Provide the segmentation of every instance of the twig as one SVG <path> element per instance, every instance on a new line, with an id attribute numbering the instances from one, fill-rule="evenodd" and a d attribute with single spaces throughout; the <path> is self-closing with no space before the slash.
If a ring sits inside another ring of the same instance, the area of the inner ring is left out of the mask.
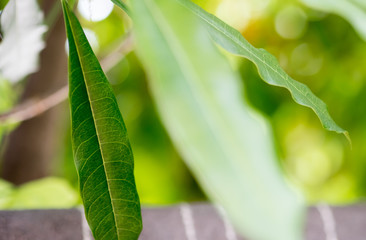
<path id="1" fill-rule="evenodd" d="M 132 51 L 134 47 L 134 43 L 132 34 L 130 33 L 129 32 L 116 49 L 106 56 L 101 60 L 101 64 L 104 70 L 104 71 L 108 71 L 120 61 L 122 57 L 123 57 Z"/>
<path id="2" fill-rule="evenodd" d="M 17 123 L 33 118 L 45 112 L 61 103 L 67 99 L 68 95 L 68 87 L 67 85 L 44 97 L 40 98 L 33 98 L 21 103 L 10 111 L 2 114 L 0 114 L 0 124 L 5 125 Z M 132 36 L 129 32 L 126 37 L 122 43 L 118 46 L 116 50 L 111 53 L 101 60 L 101 64 L 104 70 L 104 71 L 108 71 L 120 61 L 121 57 L 126 55 L 133 50 L 133 41 Z"/>
<path id="3" fill-rule="evenodd" d="M 4 114 L 0 115 L 0 123 L 5 125 L 10 124 L 21 122 L 39 115 L 57 105 L 64 101 L 68 95 L 68 86 L 65 86 L 60 89 L 44 98 L 38 99 L 31 99 L 23 103 L 16 107 L 11 111 Z"/>

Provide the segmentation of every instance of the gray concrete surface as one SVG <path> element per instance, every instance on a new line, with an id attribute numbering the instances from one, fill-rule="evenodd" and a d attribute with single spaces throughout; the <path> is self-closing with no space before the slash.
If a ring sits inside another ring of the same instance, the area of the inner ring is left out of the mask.
<path id="1" fill-rule="evenodd" d="M 184 204 L 167 207 L 153 208 L 144 208 L 142 212 L 144 227 L 140 240 L 250 240 L 238 236 L 226 217 L 219 214 L 217 209 L 211 205 L 203 203 L 199 204 Z M 68 209 L 66 210 L 36 210 L 14 211 L 0 211 L 0 240 L 93 240 L 83 215 L 83 211 L 79 209 Z M 320 205 L 309 208 L 305 232 L 306 240 L 366 240 L 366 204 L 356 204 L 356 205 L 332 207 L 325 205 Z"/>

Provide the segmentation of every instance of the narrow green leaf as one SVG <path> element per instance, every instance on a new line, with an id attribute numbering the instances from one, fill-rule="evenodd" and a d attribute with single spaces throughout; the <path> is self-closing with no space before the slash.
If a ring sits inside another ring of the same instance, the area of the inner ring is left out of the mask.
<path id="1" fill-rule="evenodd" d="M 12 199 L 14 191 L 14 186 L 10 183 L 2 179 L 0 179 L 0 210 L 8 209 L 7 208 L 9 204 L 9 203 Z"/>
<path id="2" fill-rule="evenodd" d="M 63 7 L 66 27 L 69 44 L 69 82 L 70 90 L 69 94 L 72 120 L 72 138 L 75 164 L 78 171 L 80 190 L 87 220 L 96 240 L 136 240 L 141 232 L 142 226 L 140 204 L 133 173 L 134 169 L 133 157 L 125 126 L 114 95 L 107 79 L 84 34 L 79 22 L 64 0 Z"/>
<path id="3" fill-rule="evenodd" d="M 261 78 L 266 82 L 271 85 L 283 87 L 290 91 L 293 98 L 298 104 L 311 108 L 319 118 L 324 128 L 330 131 L 334 131 L 338 133 L 343 133 L 350 142 L 348 132 L 338 126 L 334 121 L 328 112 L 326 104 L 322 100 L 315 96 L 309 88 L 305 85 L 292 79 L 280 66 L 276 58 L 265 50 L 253 47 L 239 32 L 222 21 L 213 15 L 208 13 L 192 2 L 188 0 L 176 0 L 179 2 L 190 10 L 204 22 L 211 36 L 215 42 L 231 53 L 244 57 L 253 62 L 257 67 Z"/>
<path id="4" fill-rule="evenodd" d="M 3 0 L 1 1 L 0 2 L 0 11 L 4 9 L 4 8 L 8 2 L 10 0 Z"/>
<path id="5" fill-rule="evenodd" d="M 124 12 L 130 16 L 130 11 L 126 4 L 121 0 L 111 0 L 115 5 L 121 8 Z"/>
<path id="6" fill-rule="evenodd" d="M 76 207 L 79 202 L 78 192 L 70 185 L 68 181 L 63 178 L 52 177 L 48 177 L 37 180 L 32 181 L 22 185 L 14 189 L 12 193 L 12 197 L 5 208 L 9 209 L 62 209 Z"/>
<path id="7" fill-rule="evenodd" d="M 9 111 L 13 106 L 16 101 L 17 97 L 17 95 L 12 87 L 11 83 L 9 82 L 0 75 L 0 115 L 5 112 Z M 0 119 L 0 143 L 2 143 L 2 139 L 5 134 L 15 128 L 17 124 L 11 124 L 4 122 L 1 121 L 1 116 Z"/>
<path id="8" fill-rule="evenodd" d="M 249 239 L 274 240 L 302 240 L 302 229 L 305 207 L 302 198 L 296 195 L 285 182 L 277 163 L 270 126 L 264 118 L 251 110 L 243 100 L 239 76 L 233 72 L 225 57 L 219 51 L 210 38 L 200 20 L 176 1 L 168 0 L 133 0 L 132 9 L 138 53 L 149 76 L 149 83 L 162 120 L 181 155 L 211 200 L 223 206 L 230 218 L 241 233 Z"/>
<path id="9" fill-rule="evenodd" d="M 365 25 L 366 19 L 366 0 L 320 0 L 322 1 L 316 0 L 301 0 L 301 2 L 310 7 L 321 11 L 333 13 L 338 15 L 349 21 L 362 39 L 366 42 L 366 29 Z"/>

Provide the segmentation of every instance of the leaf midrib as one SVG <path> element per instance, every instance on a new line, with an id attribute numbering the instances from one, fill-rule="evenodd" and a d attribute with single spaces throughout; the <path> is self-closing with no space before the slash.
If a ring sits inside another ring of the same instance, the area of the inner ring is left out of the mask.
<path id="1" fill-rule="evenodd" d="M 307 99 L 303 92 L 294 85 L 293 84 L 291 81 L 288 81 L 289 76 L 285 75 L 287 77 L 286 78 L 270 65 L 265 61 L 260 58 L 249 48 L 242 44 L 240 40 L 237 40 L 239 39 L 235 37 L 230 35 L 230 34 L 223 30 L 218 27 L 210 21 L 202 16 L 199 12 L 197 15 L 211 26 L 217 30 L 222 33 L 232 41 L 239 45 L 241 47 L 248 52 L 255 58 L 261 62 L 269 68 L 279 76 L 287 83 L 288 83 L 292 86 L 303 96 Z M 316 104 L 309 99 L 309 100 L 313 105 L 317 105 Z M 318 109 L 318 110 L 319 111 L 323 113 L 322 111 Z M 214 15 L 210 16 L 213 17 L 213 16 Z M 317 110 L 317 109 L 313 109 L 316 110 Z"/>
<path id="2" fill-rule="evenodd" d="M 322 114 L 329 115 L 324 102 L 320 99 L 314 95 L 316 99 L 318 99 L 319 103 L 315 103 L 312 98 L 306 97 L 306 94 L 296 87 L 292 82 L 287 79 L 291 78 L 286 74 L 285 77 L 279 72 L 266 62 L 260 58 L 249 48 L 242 44 L 240 40 L 236 37 L 226 31 L 220 28 L 210 20 L 216 16 L 206 12 L 202 13 L 196 10 L 201 8 L 188 0 L 177 0 L 180 2 L 186 7 L 194 12 L 197 16 L 219 32 L 223 34 L 230 40 L 237 44 L 246 51 L 252 56 L 274 72 L 277 75 L 284 80 L 285 83 L 289 84 L 302 96 L 305 101 L 309 101 L 312 105 L 304 104 L 300 103 L 295 97 L 291 90 L 289 91 L 293 99 L 299 104 L 311 108 L 316 113 Z M 318 116 L 324 128 L 334 131 L 338 133 L 343 133 L 350 142 L 348 132 L 338 126 L 334 123 L 327 126 L 321 117 L 318 114 Z M 323 110 L 317 107 L 318 104 L 324 105 Z M 212 17 L 207 19 L 202 15 L 206 14 L 210 17 Z M 285 87 L 277 84 L 271 84 L 266 81 L 268 84 L 283 87 Z M 222 24 L 226 24 L 219 19 L 216 19 Z M 329 119 L 330 121 L 335 122 L 330 116 Z M 193 7 L 188 6 L 190 3 Z M 241 36 L 239 32 L 238 31 L 238 36 Z M 246 58 L 249 58 L 245 56 L 239 55 Z M 335 127 L 330 126 L 335 124 Z M 310 89 L 308 90 L 312 93 Z M 303 83 L 298 82 L 299 84 Z M 303 86 L 307 87 L 306 85 Z"/>
<path id="3" fill-rule="evenodd" d="M 176 51 L 178 48 L 180 51 L 180 45 L 178 44 L 174 47 L 169 44 L 171 42 L 177 42 L 174 40 L 170 40 L 172 41 L 166 41 L 170 49 L 174 56 L 183 68 L 190 69 L 188 70 L 180 70 L 182 74 L 186 76 L 187 84 L 189 87 L 193 95 L 196 100 L 197 104 L 201 110 L 201 111 L 205 117 L 206 121 L 210 123 L 209 118 L 206 113 L 206 108 L 201 105 L 203 101 L 199 101 L 200 96 L 193 90 L 195 89 L 190 82 L 189 79 L 193 78 L 194 79 L 199 79 L 199 77 L 195 74 L 186 74 L 188 73 L 195 72 L 189 63 L 184 57 L 181 56 L 184 54 L 177 54 Z M 147 8 L 150 13 L 157 18 L 164 19 L 164 18 L 160 12 L 159 14 L 158 18 L 156 12 L 159 11 L 157 6 L 153 6 L 152 1 L 148 1 L 144 0 L 151 8 Z M 168 33 L 169 30 L 163 30 L 169 28 L 164 23 L 162 27 L 162 23 L 156 20 L 156 24 L 161 26 L 160 27 L 160 28 L 162 35 L 169 39 L 173 39 L 170 32 Z M 210 128 L 214 134 L 215 133 L 216 133 L 215 129 L 212 129 L 211 124 L 209 124 Z M 218 139 L 220 139 L 220 138 L 217 133 L 213 135 Z M 184 52 L 181 49 L 180 53 Z M 155 12 L 151 10 L 154 8 Z M 229 156 L 229 154 L 224 154 Z M 205 88 L 200 88 L 203 89 Z"/>
<path id="4" fill-rule="evenodd" d="M 116 214 L 113 203 L 111 194 L 110 185 L 108 181 L 108 176 L 104 163 L 105 163 L 103 151 L 101 144 L 97 125 L 95 121 L 95 115 L 93 109 L 93 105 L 91 101 L 88 86 L 84 72 L 83 61 L 79 52 L 78 44 L 76 44 L 75 35 L 72 27 L 70 27 L 72 33 L 75 46 L 80 64 L 81 70 L 83 77 L 83 81 L 84 81 L 87 94 L 91 111 L 92 114 L 95 131 L 95 133 L 97 137 L 98 143 L 98 147 L 100 150 L 102 161 L 104 171 L 106 179 L 106 181 L 108 189 L 108 193 L 110 201 L 112 208 L 114 222 L 114 226 L 116 231 L 117 240 L 119 240 L 118 227 L 117 225 Z M 69 19 L 70 26 L 73 24 L 69 16 L 68 10 L 67 12 L 66 10 L 68 21 Z"/>
<path id="5" fill-rule="evenodd" d="M 200 79 L 196 74 L 186 74 L 189 73 L 196 72 L 184 55 L 184 51 L 180 48 L 180 44 L 176 44 L 172 46 L 171 42 L 176 42 L 175 38 L 171 36 L 170 27 L 165 24 L 165 19 L 161 13 L 159 8 L 150 0 L 143 0 L 151 7 L 146 9 L 156 18 L 161 18 L 163 22 L 156 21 L 156 25 L 160 25 L 161 34 L 172 41 L 166 41 L 171 51 L 177 60 L 177 61 L 181 63 L 180 65 L 189 70 L 181 70 L 182 74 L 186 76 L 187 84 L 195 97 L 197 104 L 200 108 L 202 113 L 206 120 L 211 131 L 221 146 L 226 145 L 226 141 L 222 141 L 223 138 L 219 136 L 225 136 L 226 131 L 221 130 L 217 131 L 218 129 L 214 128 L 210 122 L 210 118 L 207 114 L 206 107 L 202 106 L 201 102 L 208 102 L 206 101 L 200 101 L 200 96 L 192 85 L 190 79 Z M 262 185 L 260 182 L 256 181 L 255 171 L 249 171 L 245 172 L 247 176 L 253 176 L 249 178 L 258 183 L 258 185 Z M 222 151 L 227 157 L 227 159 L 231 159 L 232 154 L 228 151 L 230 147 L 223 147 Z M 216 114 L 216 118 L 221 120 L 221 122 L 225 122 L 220 114 Z M 219 198 L 222 199 L 216 192 L 212 192 Z M 251 168 L 247 169 L 256 169 L 256 167 L 251 165 Z M 201 88 L 202 92 L 205 92 L 205 88 Z M 225 139 L 234 139 L 229 136 Z M 259 199 L 267 199 L 265 196 Z M 181 54 L 176 53 L 178 49 Z M 234 173 L 240 175 L 236 170 Z M 234 171 L 238 168 L 233 167 Z M 210 105 L 211 101 L 208 101 L 209 105 Z M 226 124 L 219 124 L 219 126 Z M 232 165 L 231 161 L 228 162 Z M 214 113 L 215 111 L 210 110 Z M 199 80 L 195 82 L 200 82 Z"/>

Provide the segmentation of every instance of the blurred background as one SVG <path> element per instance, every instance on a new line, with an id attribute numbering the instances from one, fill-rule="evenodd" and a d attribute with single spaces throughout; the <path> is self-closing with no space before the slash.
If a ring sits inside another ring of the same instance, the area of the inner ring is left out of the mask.
<path id="1" fill-rule="evenodd" d="M 353 143 L 352 150 L 344 137 L 324 130 L 316 116 L 310 109 L 297 105 L 286 90 L 270 86 L 261 80 L 254 65 L 247 60 L 228 55 L 233 67 L 241 73 L 247 100 L 270 120 L 274 130 L 277 150 L 284 173 L 304 194 L 309 204 L 323 201 L 334 204 L 345 204 L 361 200 L 366 194 L 366 130 L 366 67 L 366 35 L 359 23 L 366 21 L 366 5 L 360 0 L 339 0 L 319 6 L 311 0 L 196 0 L 198 4 L 240 31 L 249 42 L 256 47 L 265 49 L 274 55 L 288 74 L 296 80 L 304 83 L 327 104 L 331 115 L 340 126 L 349 131 Z M 11 81 L 0 70 L 0 171 L 0 209 L 29 208 L 71 207 L 82 203 L 78 196 L 77 177 L 73 161 L 71 145 L 69 110 L 64 87 L 67 83 L 67 48 L 60 1 L 43 1 L 38 2 L 44 14 L 44 22 L 48 29 L 44 34 L 45 45 L 40 55 L 38 70 L 21 80 Z M 74 5 L 88 38 L 112 85 L 127 127 L 135 158 L 136 182 L 142 205 L 163 205 L 186 201 L 204 201 L 206 198 L 173 146 L 158 116 L 147 85 L 145 74 L 133 50 L 133 42 L 130 31 L 132 24 L 129 17 L 107 0 L 80 0 Z M 346 12 L 353 7 L 358 10 L 351 16 Z M 2 0 L 1 9 L 6 4 Z"/>

